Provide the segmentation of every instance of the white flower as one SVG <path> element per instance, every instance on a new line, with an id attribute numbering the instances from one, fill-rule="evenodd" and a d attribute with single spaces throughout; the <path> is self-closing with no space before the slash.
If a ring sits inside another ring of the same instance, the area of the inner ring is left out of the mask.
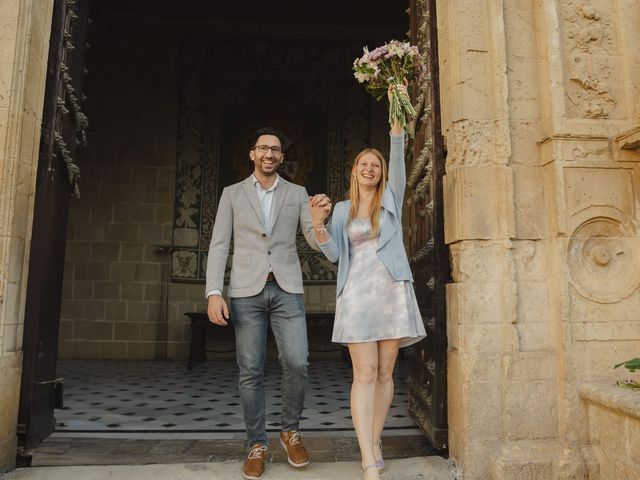
<path id="1" fill-rule="evenodd" d="M 356 79 L 359 83 L 363 83 L 370 80 L 370 79 L 369 75 L 364 72 L 360 70 L 356 70 L 354 74 Z"/>

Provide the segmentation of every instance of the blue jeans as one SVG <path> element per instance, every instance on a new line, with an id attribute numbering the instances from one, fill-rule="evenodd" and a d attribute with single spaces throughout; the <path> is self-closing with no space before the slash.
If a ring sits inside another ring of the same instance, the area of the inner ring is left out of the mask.
<path id="1" fill-rule="evenodd" d="M 303 408 L 307 380 L 308 350 L 307 331 L 303 295 L 288 293 L 281 289 L 274 280 L 266 283 L 262 292 L 255 296 L 231 299 L 231 319 L 235 330 L 237 359 L 239 370 L 239 389 L 247 432 L 247 444 L 252 445 L 256 443 L 267 444 L 265 417 L 264 370 L 266 351 L 267 328 L 270 323 L 278 347 L 278 359 L 283 371 L 283 376 L 281 389 L 283 406 L 281 422 L 283 431 L 297 430 Z"/>

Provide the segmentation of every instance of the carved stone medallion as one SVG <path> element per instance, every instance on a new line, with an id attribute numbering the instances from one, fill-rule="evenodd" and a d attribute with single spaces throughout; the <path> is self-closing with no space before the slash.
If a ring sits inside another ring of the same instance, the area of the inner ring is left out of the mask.
<path id="1" fill-rule="evenodd" d="M 576 229 L 569 243 L 568 252 L 568 260 L 572 284 L 579 294 L 588 299 L 601 303 L 613 303 L 629 296 L 640 284 L 640 248 L 638 240 L 633 234 L 632 228 L 621 222 L 612 218 L 600 217 L 585 222 Z"/>

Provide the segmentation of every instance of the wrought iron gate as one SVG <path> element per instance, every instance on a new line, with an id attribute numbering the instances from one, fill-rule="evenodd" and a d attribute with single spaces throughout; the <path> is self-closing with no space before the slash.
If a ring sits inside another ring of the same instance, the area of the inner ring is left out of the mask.
<path id="1" fill-rule="evenodd" d="M 450 276 L 448 249 L 444 241 L 443 197 L 442 182 L 446 156 L 444 142 L 441 132 L 438 73 L 438 63 L 435 0 L 410 0 L 410 35 L 411 43 L 418 46 L 425 56 L 428 69 L 428 78 L 423 84 L 414 86 L 413 94 L 419 112 L 415 127 L 415 139 L 408 145 L 410 162 L 407 190 L 407 216 L 409 220 L 408 235 L 408 252 L 416 284 L 416 292 L 428 337 L 417 348 L 416 355 L 412 356 L 409 383 L 409 409 L 420 427 L 435 448 L 442 449 L 447 448 L 447 396 L 446 284 Z"/>

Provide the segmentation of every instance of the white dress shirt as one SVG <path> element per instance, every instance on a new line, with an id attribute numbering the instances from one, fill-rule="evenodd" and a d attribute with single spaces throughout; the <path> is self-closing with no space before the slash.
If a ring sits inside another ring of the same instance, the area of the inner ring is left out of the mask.
<path id="1" fill-rule="evenodd" d="M 264 221 L 264 225 L 267 236 L 271 236 L 272 226 L 273 199 L 275 195 L 275 190 L 279 182 L 279 177 L 276 173 L 276 178 L 272 186 L 267 189 L 263 188 L 256 177 L 252 174 L 252 178 L 262 209 Z"/>
<path id="2" fill-rule="evenodd" d="M 262 210 L 265 230 L 267 236 L 270 236 L 273 228 L 272 222 L 273 204 L 273 199 L 275 195 L 275 191 L 280 179 L 279 175 L 276 172 L 276 177 L 272 186 L 266 189 L 263 188 L 253 173 L 251 176 Z M 219 295 L 223 294 L 218 290 L 212 290 L 207 293 L 207 297 L 214 294 Z"/>

